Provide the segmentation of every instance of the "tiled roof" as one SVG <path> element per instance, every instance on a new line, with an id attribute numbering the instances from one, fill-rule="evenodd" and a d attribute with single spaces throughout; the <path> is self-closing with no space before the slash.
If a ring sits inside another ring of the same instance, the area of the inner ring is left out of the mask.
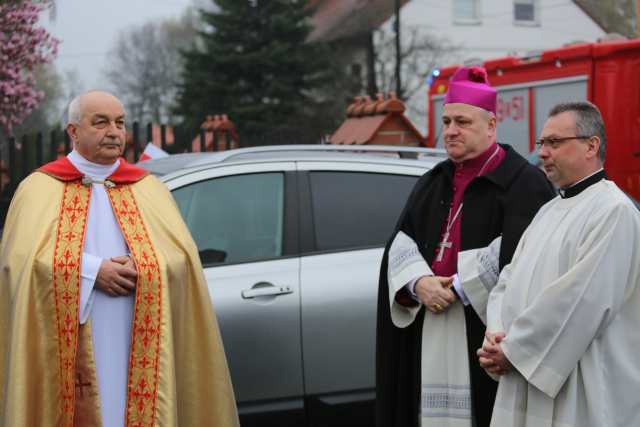
<path id="1" fill-rule="evenodd" d="M 405 105 L 392 94 L 387 99 L 380 93 L 375 101 L 367 97 L 356 97 L 356 101 L 347 107 L 347 118 L 330 138 L 330 143 L 335 144 L 357 145 L 368 144 L 399 145 L 410 145 L 415 146 L 424 145 L 424 138 L 404 114 Z"/>
<path id="2" fill-rule="evenodd" d="M 605 22 L 601 17 L 600 10 L 593 5 L 583 0 L 572 0 L 586 15 L 590 17 L 593 22 L 595 23 L 606 32 L 612 32 L 612 29 L 608 27 Z"/>
<path id="3" fill-rule="evenodd" d="M 204 135 L 205 151 L 221 151 L 230 148 L 238 148 L 238 136 L 235 125 L 225 113 L 221 115 L 209 115 L 201 125 L 201 129 L 205 130 Z M 202 148 L 202 143 L 199 134 L 192 139 L 191 147 L 193 152 L 199 152 Z M 227 138 L 229 146 L 227 148 Z"/>
<path id="4" fill-rule="evenodd" d="M 367 32 L 378 27 L 394 14 L 394 1 L 390 0 L 310 0 L 309 6 L 316 9 L 311 19 L 313 29 L 308 39 L 312 41 L 320 40 L 327 41 L 353 36 Z M 410 0 L 401 0 L 402 6 Z"/>

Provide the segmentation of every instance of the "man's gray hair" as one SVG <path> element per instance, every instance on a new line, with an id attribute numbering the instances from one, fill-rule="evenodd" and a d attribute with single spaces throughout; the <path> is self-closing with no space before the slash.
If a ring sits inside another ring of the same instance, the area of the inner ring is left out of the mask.
<path id="1" fill-rule="evenodd" d="M 549 118 L 565 112 L 570 112 L 574 113 L 575 119 L 576 134 L 580 136 L 597 136 L 600 140 L 600 144 L 598 152 L 598 156 L 601 162 L 604 164 L 606 152 L 606 137 L 604 123 L 599 109 L 593 104 L 587 101 L 581 101 L 577 102 L 572 102 L 560 103 L 553 107 L 549 113 Z"/>
<path id="2" fill-rule="evenodd" d="M 109 92 L 97 89 L 86 91 L 78 95 L 70 102 L 68 106 L 67 117 L 67 123 L 74 124 L 79 124 L 82 119 L 82 111 L 81 106 L 83 97 L 89 94 L 97 92 L 106 94 L 113 97 L 122 105 L 121 101 L 114 95 Z M 122 107 L 124 111 L 124 106 L 122 106 Z"/>
<path id="3" fill-rule="evenodd" d="M 68 118 L 67 123 L 77 124 L 81 122 L 81 118 L 82 120 L 80 107 L 81 107 L 80 103 L 82 95 L 78 95 L 69 103 L 68 110 Z"/>

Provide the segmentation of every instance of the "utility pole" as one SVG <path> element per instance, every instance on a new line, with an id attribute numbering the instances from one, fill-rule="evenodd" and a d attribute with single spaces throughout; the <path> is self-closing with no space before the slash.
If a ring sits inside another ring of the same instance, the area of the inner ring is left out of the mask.
<path id="1" fill-rule="evenodd" d="M 395 41 L 396 59 L 395 69 L 396 85 L 396 94 L 398 99 L 402 99 L 401 72 L 401 54 L 400 31 L 400 4 L 401 0 L 395 0 L 395 23 L 394 28 L 396 37 Z"/>
<path id="2" fill-rule="evenodd" d="M 640 0 L 637 0 L 636 3 L 636 33 L 639 38 L 640 36 Z"/>
<path id="3" fill-rule="evenodd" d="M 367 92 L 374 100 L 378 92 L 378 88 L 376 80 L 376 74 L 375 70 L 376 62 L 376 51 L 375 47 L 374 42 L 373 30 L 369 30 L 365 36 L 366 40 L 367 52 L 366 59 L 367 63 L 366 67 L 367 79 Z"/>

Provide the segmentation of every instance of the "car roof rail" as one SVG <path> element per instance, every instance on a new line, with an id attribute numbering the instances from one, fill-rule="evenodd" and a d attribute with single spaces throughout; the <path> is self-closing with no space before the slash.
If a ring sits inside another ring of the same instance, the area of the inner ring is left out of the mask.
<path id="1" fill-rule="evenodd" d="M 224 162 L 234 157 L 252 153 L 282 152 L 291 151 L 336 152 L 386 153 L 394 154 L 402 158 L 435 157 L 441 157 L 446 156 L 446 151 L 443 149 L 420 147 L 398 146 L 370 145 L 349 145 L 327 144 L 299 144 L 295 145 L 277 145 L 243 148 L 220 152 L 217 152 L 218 156 L 218 161 Z"/>

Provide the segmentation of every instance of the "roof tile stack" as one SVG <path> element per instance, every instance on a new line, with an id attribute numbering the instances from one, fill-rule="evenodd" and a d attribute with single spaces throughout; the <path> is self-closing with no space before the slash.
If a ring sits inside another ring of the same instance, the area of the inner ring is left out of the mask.
<path id="1" fill-rule="evenodd" d="M 347 107 L 347 118 L 330 138 L 330 144 L 361 144 L 420 146 L 425 145 L 426 140 L 404 114 L 405 106 L 403 102 L 396 97 L 395 93 L 391 92 L 388 96 L 379 93 L 374 101 L 368 96 L 358 96 L 354 98 L 354 102 Z"/>

